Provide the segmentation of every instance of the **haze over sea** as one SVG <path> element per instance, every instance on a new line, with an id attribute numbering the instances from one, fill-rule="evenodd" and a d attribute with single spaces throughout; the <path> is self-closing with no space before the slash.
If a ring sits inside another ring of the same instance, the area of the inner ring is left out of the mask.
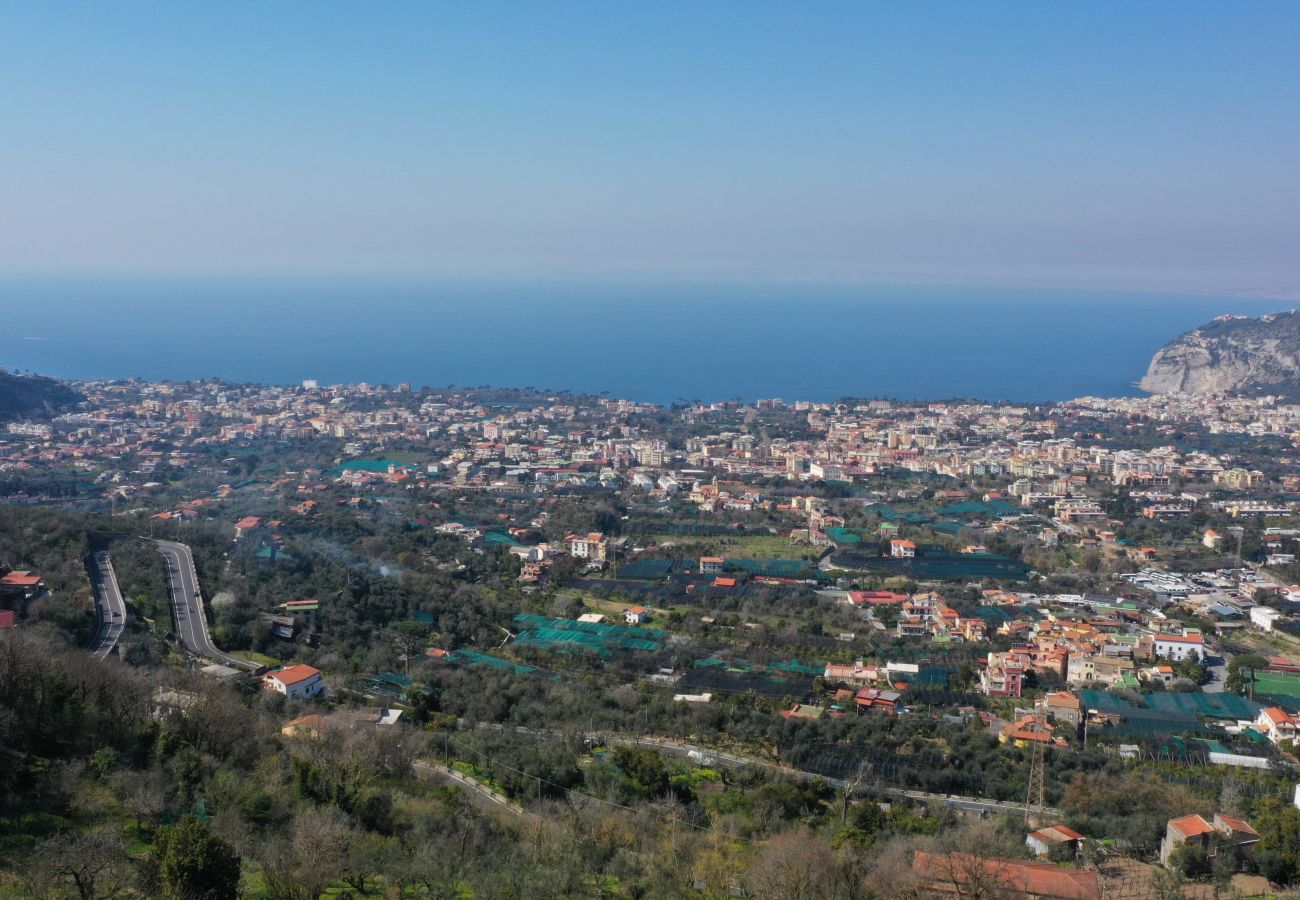
<path id="1" fill-rule="evenodd" d="M 232 381 L 289 384 L 301 381 L 523 387 L 598 393 L 666 404 L 679 400 L 775 397 L 829 401 L 848 396 L 908 399 L 1059 400 L 1084 395 L 1131 396 L 1154 350 L 1178 334 L 1223 313 L 1259 314 L 1289 307 L 1287 301 L 1060 290 L 909 286 L 494 283 L 409 282 L 366 280 L 166 279 L 27 280 L 0 280 L 0 365 L 64 378 L 177 380 L 217 376 Z"/>

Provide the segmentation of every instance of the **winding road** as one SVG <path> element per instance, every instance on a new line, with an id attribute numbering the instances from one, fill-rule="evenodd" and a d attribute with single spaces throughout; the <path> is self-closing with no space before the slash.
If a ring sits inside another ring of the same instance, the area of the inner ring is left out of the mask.
<path id="1" fill-rule="evenodd" d="M 96 632 L 87 648 L 97 659 L 104 659 L 113 653 L 124 630 L 126 619 L 126 606 L 113 570 L 110 554 L 104 550 L 87 554 L 85 561 L 93 592 L 97 616 Z"/>
<path id="2" fill-rule="evenodd" d="M 173 616 L 178 637 L 189 652 L 230 667 L 255 670 L 258 664 L 222 652 L 213 644 L 209 633 L 191 551 L 187 545 L 173 541 L 154 540 L 155 544 L 164 558 L 167 569 Z"/>

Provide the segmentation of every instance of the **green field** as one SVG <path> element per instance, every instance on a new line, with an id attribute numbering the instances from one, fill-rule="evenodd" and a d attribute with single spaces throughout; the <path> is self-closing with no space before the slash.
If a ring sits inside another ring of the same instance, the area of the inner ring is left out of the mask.
<path id="1" fill-rule="evenodd" d="M 1269 672 L 1260 672 L 1256 674 L 1255 695 L 1266 695 L 1290 697 L 1300 699 L 1300 676 L 1289 675 Z"/>

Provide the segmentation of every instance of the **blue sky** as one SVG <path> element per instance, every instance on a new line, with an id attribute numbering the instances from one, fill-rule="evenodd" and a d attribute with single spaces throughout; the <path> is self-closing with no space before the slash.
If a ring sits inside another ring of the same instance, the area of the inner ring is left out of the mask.
<path id="1" fill-rule="evenodd" d="M 0 273 L 336 274 L 462 277 L 997 283 L 1287 295 L 1300 293 L 1300 15 L 1296 3 L 576 3 L 120 3 L 29 3 L 0 6 Z"/>

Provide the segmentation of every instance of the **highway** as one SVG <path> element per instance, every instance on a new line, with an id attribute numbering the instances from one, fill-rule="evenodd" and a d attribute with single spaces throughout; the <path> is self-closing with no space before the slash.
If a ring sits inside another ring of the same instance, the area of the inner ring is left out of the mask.
<path id="1" fill-rule="evenodd" d="M 154 540 L 155 544 L 164 558 L 167 569 L 173 616 L 178 636 L 186 649 L 194 654 L 234 668 L 253 669 L 257 667 L 255 663 L 226 654 L 215 647 L 210 637 L 192 556 L 189 546 L 177 542 Z"/>
<path id="2" fill-rule="evenodd" d="M 97 616 L 97 625 L 95 633 L 87 649 L 98 659 L 105 659 L 114 651 L 125 627 L 126 617 L 126 606 L 114 573 L 109 552 L 100 551 L 86 555 L 85 562 L 92 586 Z"/>

